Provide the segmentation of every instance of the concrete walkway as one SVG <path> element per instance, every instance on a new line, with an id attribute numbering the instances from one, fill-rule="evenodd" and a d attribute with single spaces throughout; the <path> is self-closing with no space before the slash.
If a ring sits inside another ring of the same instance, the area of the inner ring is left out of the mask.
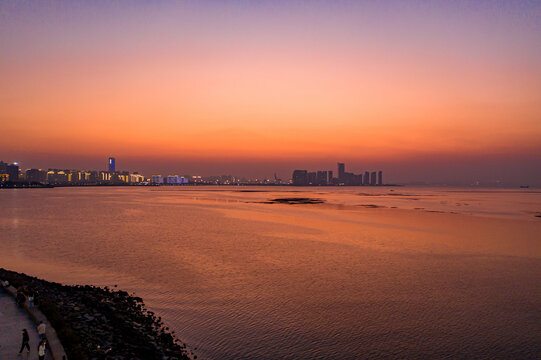
<path id="1" fill-rule="evenodd" d="M 20 308 L 16 305 L 15 299 L 0 288 L 0 360 L 15 360 L 19 359 L 30 360 L 38 360 L 37 349 L 39 342 L 36 326 L 26 311 Z M 25 327 L 28 331 L 30 339 L 29 343 L 30 347 L 30 354 L 24 348 L 22 356 L 18 355 L 22 340 L 22 331 Z M 48 353 L 45 359 L 51 359 Z"/>

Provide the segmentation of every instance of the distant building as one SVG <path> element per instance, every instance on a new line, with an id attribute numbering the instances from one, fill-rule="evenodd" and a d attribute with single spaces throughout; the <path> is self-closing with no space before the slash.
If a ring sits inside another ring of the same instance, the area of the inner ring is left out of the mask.
<path id="1" fill-rule="evenodd" d="M 69 182 L 69 171 L 65 170 L 53 169 L 48 169 L 47 174 L 47 181 L 49 184 L 58 185 L 68 184 Z"/>
<path id="2" fill-rule="evenodd" d="M 327 177 L 327 171 L 317 171 L 317 185 L 327 185 L 328 182 Z"/>
<path id="3" fill-rule="evenodd" d="M 183 183 L 183 179 L 181 176 L 175 175 L 171 175 L 167 176 L 167 184 L 171 184 L 176 185 L 181 184 Z"/>
<path id="4" fill-rule="evenodd" d="M 317 185 L 317 173 L 315 172 L 308 172 L 307 175 L 308 181 L 308 185 Z"/>
<path id="5" fill-rule="evenodd" d="M 129 174 L 129 182 L 133 184 L 141 183 L 145 181 L 145 180 L 144 176 L 136 173 L 132 173 L 134 174 Z"/>
<path id="6" fill-rule="evenodd" d="M 164 179 L 163 179 L 162 175 L 152 175 L 151 180 L 152 184 L 162 184 L 164 183 Z"/>
<path id="7" fill-rule="evenodd" d="M 330 170 L 328 172 L 328 184 L 333 184 L 333 172 L 334 171 Z"/>
<path id="8" fill-rule="evenodd" d="M 88 183 L 96 184 L 99 180 L 99 175 L 98 171 L 92 170 L 94 171 L 86 171 L 85 174 L 85 178 Z"/>
<path id="9" fill-rule="evenodd" d="M 363 185 L 369 185 L 370 183 L 370 174 L 367 170 L 364 174 L 363 183 Z"/>
<path id="10" fill-rule="evenodd" d="M 378 185 L 383 185 L 382 172 L 383 171 L 378 171 Z"/>
<path id="11" fill-rule="evenodd" d="M 114 172 L 116 171 L 115 158 L 113 157 L 109 157 L 108 162 L 108 171 L 110 172 Z"/>
<path id="12" fill-rule="evenodd" d="M 66 170 L 65 172 L 68 178 L 68 183 L 75 184 L 79 183 L 80 177 L 80 172 L 76 170 Z"/>
<path id="13" fill-rule="evenodd" d="M 17 163 L 15 163 L 9 164 L 2 161 L 0 161 L 0 174 L 3 174 L 2 178 L 7 178 L 8 180 L 6 181 L 18 181 L 19 179 L 19 167 Z"/>
<path id="14" fill-rule="evenodd" d="M 121 172 L 115 172 L 116 176 L 116 181 L 120 183 L 124 183 L 129 184 L 130 182 L 130 174 L 128 171 L 125 171 Z"/>
<path id="15" fill-rule="evenodd" d="M 341 181 L 339 182 L 344 182 L 345 178 L 345 164 L 343 163 L 337 163 L 338 167 L 338 179 Z"/>
<path id="16" fill-rule="evenodd" d="M 113 172 L 105 171 L 100 171 L 99 174 L 99 181 L 103 183 L 107 183 L 112 181 L 113 179 Z"/>
<path id="17" fill-rule="evenodd" d="M 27 169 L 25 173 L 25 180 L 29 182 L 44 183 L 46 182 L 47 178 L 47 172 L 43 170 L 39 169 Z"/>
<path id="18" fill-rule="evenodd" d="M 376 185 L 376 172 L 372 172 L 371 174 L 370 185 Z"/>
<path id="19" fill-rule="evenodd" d="M 292 175 L 292 179 L 293 185 L 297 185 L 300 186 L 304 185 L 308 185 L 308 174 L 307 170 L 294 170 Z"/>

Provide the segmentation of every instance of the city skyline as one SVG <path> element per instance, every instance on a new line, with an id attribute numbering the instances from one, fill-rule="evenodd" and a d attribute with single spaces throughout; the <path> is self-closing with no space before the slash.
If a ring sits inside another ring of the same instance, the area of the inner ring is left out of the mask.
<path id="1" fill-rule="evenodd" d="M 4 161 L 18 161 L 31 167 L 97 168 L 107 153 L 123 159 L 124 167 L 150 174 L 180 169 L 204 175 L 234 173 L 249 177 L 271 177 L 275 171 L 283 178 L 300 165 L 312 168 L 330 168 L 338 158 L 356 168 L 381 168 L 391 182 L 472 183 L 541 184 L 541 106 L 541 51 L 537 44 L 540 27 L 541 5 L 536 2 L 517 3 L 504 1 L 461 3 L 412 1 L 379 3 L 365 2 L 227 2 L 135 2 L 123 5 L 110 2 L 6 2 L 0 4 L 1 37 L 0 82 L 0 129 L 3 135 L 0 152 Z"/>
<path id="2" fill-rule="evenodd" d="M 249 178 L 227 174 L 206 176 L 189 174 L 181 171 L 170 173 L 166 175 L 157 173 L 150 176 L 146 176 L 136 171 L 121 170 L 116 168 L 116 158 L 108 157 L 106 170 L 82 168 L 22 168 L 18 162 L 11 163 L 0 160 L 0 185 L 8 187 L 75 186 L 104 185 L 190 185 L 198 184 L 205 185 L 285 185 L 308 186 L 331 186 L 392 185 L 383 183 L 382 171 L 365 171 L 357 175 L 350 172 L 345 172 L 345 163 L 337 163 L 338 171 L 328 170 L 318 170 L 313 172 L 305 170 L 294 170 L 291 178 L 280 179 L 275 172 L 273 178 Z"/>
<path id="3" fill-rule="evenodd" d="M 263 165 L 264 170 L 250 175 L 242 171 L 244 164 L 238 164 L 231 166 L 227 163 L 217 167 L 207 166 L 206 162 L 198 166 L 186 166 L 177 160 L 172 163 L 181 163 L 175 166 L 165 161 L 154 161 L 154 167 L 145 166 L 146 162 L 140 163 L 129 158 L 127 159 L 122 158 L 120 167 L 117 171 L 144 175 L 146 179 L 150 179 L 153 175 L 161 175 L 165 177 L 169 175 L 196 176 L 207 178 L 214 178 L 224 176 L 231 176 L 249 181 L 273 180 L 276 176 L 281 179 L 291 179 L 291 173 L 301 165 L 305 168 L 316 169 L 333 169 L 337 162 L 332 160 L 324 162 L 304 160 L 296 161 L 280 172 L 273 169 L 283 168 L 284 164 L 276 163 L 272 169 L 267 163 Z M 351 168 L 358 169 L 377 169 L 386 173 L 386 183 L 408 185 L 448 185 L 471 186 L 512 186 L 527 185 L 537 187 L 541 186 L 541 178 L 533 177 L 533 181 L 524 181 L 518 176 L 521 170 L 512 170 L 507 173 L 507 177 L 495 176 L 488 178 L 476 175 L 475 168 L 479 165 L 474 161 L 470 162 L 466 179 L 462 173 L 460 178 L 453 177 L 454 167 L 443 167 L 439 169 L 439 178 L 433 178 L 431 172 L 421 167 L 416 167 L 415 170 L 418 176 L 408 177 L 403 174 L 404 166 L 411 166 L 407 164 L 395 163 L 391 167 L 381 166 L 375 161 L 368 161 L 359 166 L 356 161 L 350 161 Z M 114 159 L 116 167 L 116 157 L 109 156 L 98 159 L 76 159 L 69 161 L 48 161 L 47 157 L 38 162 L 41 166 L 32 166 L 25 162 L 0 159 L 8 163 L 16 163 L 22 172 L 31 169 L 49 169 L 109 171 L 109 159 Z M 136 165 L 142 163 L 142 170 Z M 536 167 L 530 169 L 535 173 Z M 90 164 L 85 167 L 81 164 Z M 336 169 L 331 171 L 338 173 Z"/>

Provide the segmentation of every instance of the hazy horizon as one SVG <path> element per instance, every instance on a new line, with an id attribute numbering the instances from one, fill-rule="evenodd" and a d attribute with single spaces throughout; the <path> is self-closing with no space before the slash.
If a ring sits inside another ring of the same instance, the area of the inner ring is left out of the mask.
<path id="1" fill-rule="evenodd" d="M 460 166 L 462 172 L 456 173 L 455 158 L 444 158 L 440 156 L 424 157 L 425 163 L 395 162 L 388 162 L 349 160 L 339 159 L 339 162 L 345 162 L 347 172 L 383 171 L 385 183 L 406 184 L 414 183 L 460 185 L 473 185 L 478 182 L 482 185 L 490 185 L 515 186 L 520 185 L 541 186 L 540 169 L 534 165 L 541 160 L 532 156 L 529 163 L 518 162 L 513 157 L 498 159 L 492 159 L 492 163 L 487 164 L 487 159 L 482 157 L 462 158 Z M 249 159 L 244 162 L 236 162 L 236 160 L 224 160 L 220 161 L 174 158 L 120 158 L 116 155 L 117 171 L 136 171 L 148 177 L 155 174 L 168 175 L 194 175 L 209 176 L 230 175 L 252 179 L 273 178 L 275 173 L 283 180 L 290 179 L 293 169 L 303 169 L 311 171 L 322 170 L 331 170 L 337 173 L 337 161 L 330 160 L 321 160 L 288 159 L 271 161 L 267 160 Z M 22 171 L 31 168 L 49 169 L 47 168 L 90 170 L 107 170 L 107 156 L 101 157 L 57 156 L 52 158 L 45 154 L 31 154 L 31 158 L 23 156 L 0 160 L 17 161 Z M 480 173 L 479 167 L 484 165 L 491 170 Z M 251 170 L 246 170 L 247 165 Z"/>

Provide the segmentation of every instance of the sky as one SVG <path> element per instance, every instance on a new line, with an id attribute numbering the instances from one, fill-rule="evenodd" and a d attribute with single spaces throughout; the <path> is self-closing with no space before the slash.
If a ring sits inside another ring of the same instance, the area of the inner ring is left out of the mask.
<path id="1" fill-rule="evenodd" d="M 239 176 L 289 178 L 293 169 L 335 169 L 338 161 L 345 162 L 347 171 L 383 170 L 387 181 L 457 183 L 489 182 L 541 184 L 541 1 L 258 1 L 5 1 L 0 2 L 0 161 L 18 161 L 22 167 L 106 169 L 108 155 L 117 157 L 117 168 L 150 174 L 231 174 Z"/>

